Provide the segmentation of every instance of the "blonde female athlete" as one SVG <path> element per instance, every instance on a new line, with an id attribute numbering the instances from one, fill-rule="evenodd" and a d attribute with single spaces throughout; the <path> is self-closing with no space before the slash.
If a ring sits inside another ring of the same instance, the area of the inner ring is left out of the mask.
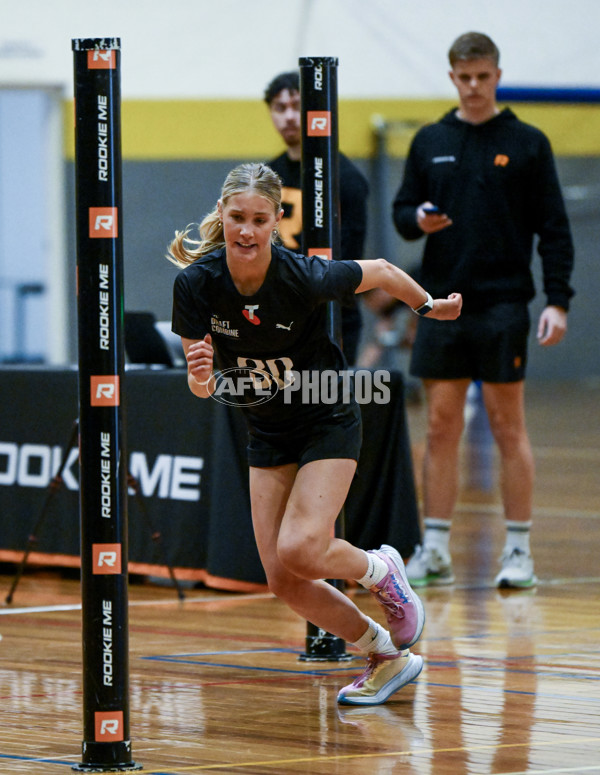
<path id="1" fill-rule="evenodd" d="M 188 229 L 176 233 L 167 257 L 184 268 L 175 279 L 172 330 L 181 336 L 187 361 L 189 390 L 204 399 L 215 391 L 224 375 L 235 377 L 243 388 L 233 391 L 247 421 L 251 509 L 255 538 L 270 590 L 308 622 L 352 644 L 368 656 L 365 672 L 338 693 L 338 703 L 376 705 L 419 676 L 423 660 L 409 651 L 422 632 L 424 621 L 423 605 L 408 583 L 401 556 L 390 546 L 367 552 L 334 535 L 334 523 L 343 505 L 357 466 L 361 440 L 360 410 L 354 399 L 343 386 L 332 403 L 330 390 L 326 401 L 306 401 L 307 392 L 298 389 L 298 380 L 346 369 L 342 352 L 326 333 L 326 301 L 340 301 L 379 286 L 417 311 L 440 320 L 457 318 L 463 301 L 458 293 L 435 301 L 409 276 L 383 259 L 363 261 L 330 261 L 296 254 L 276 245 L 276 230 L 282 216 L 280 178 L 264 164 L 244 164 L 233 170 L 225 181 L 216 209 L 201 222 L 199 242 L 190 238 Z M 361 612 L 351 599 L 323 579 L 354 579 L 372 593 L 385 612 L 388 630 Z"/>

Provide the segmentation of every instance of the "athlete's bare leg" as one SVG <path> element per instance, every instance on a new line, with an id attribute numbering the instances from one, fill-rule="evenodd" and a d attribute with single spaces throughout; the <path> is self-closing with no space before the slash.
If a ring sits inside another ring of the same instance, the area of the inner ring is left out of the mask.
<path id="1" fill-rule="evenodd" d="M 349 642 L 355 642 L 367 631 L 368 619 L 345 594 L 322 579 L 359 579 L 367 572 L 366 552 L 333 535 L 335 521 L 342 509 L 357 463 L 348 459 L 312 461 L 298 470 L 295 464 L 268 468 L 250 467 L 250 485 L 253 525 L 259 552 L 271 591 L 286 602 L 298 614 L 311 623 Z"/>

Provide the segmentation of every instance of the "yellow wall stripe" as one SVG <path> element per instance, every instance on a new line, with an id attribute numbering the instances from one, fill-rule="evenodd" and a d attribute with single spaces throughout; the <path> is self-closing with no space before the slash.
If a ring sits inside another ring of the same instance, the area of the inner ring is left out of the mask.
<path id="1" fill-rule="evenodd" d="M 125 160 L 165 160 L 268 159 L 280 153 L 283 146 L 271 123 L 267 108 L 260 100 L 124 100 L 121 107 L 122 123 L 122 153 Z M 437 100 L 339 100 L 339 131 L 340 149 L 353 158 L 369 158 L 373 155 L 375 139 L 373 128 L 374 122 L 381 121 L 390 126 L 388 152 L 395 157 L 405 157 L 412 136 L 419 126 L 437 119 L 454 105 L 455 101 Z M 600 156 L 600 104 L 559 104 L 523 103 L 510 106 L 521 119 L 540 128 L 549 136 L 555 153 L 560 156 Z M 74 155 L 73 104 L 68 100 L 64 109 L 65 141 L 65 157 L 72 160 Z"/>

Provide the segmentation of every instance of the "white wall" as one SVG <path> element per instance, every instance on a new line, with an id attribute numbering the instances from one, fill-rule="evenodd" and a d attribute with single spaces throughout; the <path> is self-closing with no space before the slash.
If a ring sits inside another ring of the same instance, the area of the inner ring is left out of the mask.
<path id="1" fill-rule="evenodd" d="M 123 98 L 255 98 L 275 73 L 297 66 L 299 56 L 338 56 L 340 63 L 338 82 L 340 97 L 447 97 L 455 95 L 447 79 L 446 51 L 454 38 L 468 29 L 490 33 L 502 51 L 503 85 L 572 86 L 600 86 L 599 30 L 600 4 L 597 0 L 166 0 L 2 0 L 0 7 L 0 85 L 45 84 L 64 87 L 67 96 L 72 93 L 72 38 L 121 37 Z"/>

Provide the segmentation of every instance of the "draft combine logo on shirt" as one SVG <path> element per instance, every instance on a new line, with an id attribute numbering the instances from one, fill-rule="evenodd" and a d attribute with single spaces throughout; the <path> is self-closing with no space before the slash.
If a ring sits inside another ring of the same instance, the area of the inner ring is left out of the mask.
<path id="1" fill-rule="evenodd" d="M 230 321 L 223 320 L 216 314 L 211 314 L 211 333 L 222 334 L 230 337 L 239 338 L 239 330 L 231 328 Z"/>
<path id="2" fill-rule="evenodd" d="M 254 325 L 260 325 L 260 321 L 259 317 L 255 313 L 258 309 L 260 305 L 246 305 L 242 313 L 247 320 Z"/>

